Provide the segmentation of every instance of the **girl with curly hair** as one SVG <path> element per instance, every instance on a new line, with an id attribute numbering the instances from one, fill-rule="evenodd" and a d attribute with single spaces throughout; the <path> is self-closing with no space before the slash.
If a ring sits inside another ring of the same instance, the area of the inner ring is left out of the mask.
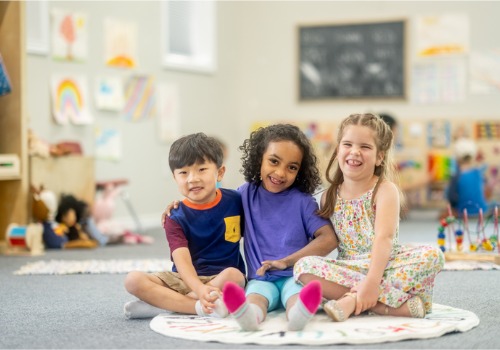
<path id="1" fill-rule="evenodd" d="M 226 283 L 223 290 L 223 299 L 230 313 L 244 330 L 251 331 L 256 330 L 269 312 L 284 306 L 287 313 L 289 330 L 302 330 L 315 313 L 321 301 L 321 285 L 316 281 L 304 286 L 295 282 L 293 278 L 293 265 L 302 257 L 313 255 L 327 255 L 337 247 L 337 241 L 330 221 L 318 215 L 318 206 L 312 195 L 321 182 L 316 158 L 311 144 L 305 135 L 298 127 L 288 124 L 276 124 L 255 130 L 239 149 L 243 152 L 242 163 L 242 172 L 247 182 L 238 189 L 242 197 L 245 218 L 244 249 L 249 281 L 245 290 L 233 283 Z"/>

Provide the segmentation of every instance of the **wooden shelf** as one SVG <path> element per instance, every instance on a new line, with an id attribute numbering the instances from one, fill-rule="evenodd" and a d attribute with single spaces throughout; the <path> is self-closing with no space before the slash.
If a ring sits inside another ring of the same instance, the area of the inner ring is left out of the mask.
<path id="1" fill-rule="evenodd" d="M 0 51 L 12 85 L 12 92 L 0 97 L 0 153 L 16 154 L 19 158 L 20 175 L 0 179 L 0 241 L 5 240 L 5 232 L 10 222 L 24 225 L 28 223 L 29 212 L 28 207 L 29 190 L 27 144 L 27 135 L 26 118 L 24 109 L 25 59 L 25 34 L 24 30 L 25 22 L 24 16 L 25 12 L 25 3 L 21 1 L 0 1 Z"/>

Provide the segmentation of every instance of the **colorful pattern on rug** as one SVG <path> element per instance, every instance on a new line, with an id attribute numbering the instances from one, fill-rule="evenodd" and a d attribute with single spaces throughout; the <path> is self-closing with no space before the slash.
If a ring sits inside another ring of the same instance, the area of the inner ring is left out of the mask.
<path id="1" fill-rule="evenodd" d="M 27 264 L 23 266 L 13 274 L 17 275 L 55 275 L 78 274 L 123 274 L 134 270 L 138 271 L 151 272 L 164 271 L 171 270 L 172 264 L 171 260 L 161 259 L 116 259 L 114 260 L 61 260 L 39 261 Z"/>
<path id="2" fill-rule="evenodd" d="M 339 344 L 364 344 L 390 342 L 411 339 L 436 338 L 451 332 L 465 332 L 479 325 L 479 319 L 473 312 L 433 303 L 433 312 L 429 314 L 423 319 L 387 316 L 365 315 L 353 317 L 344 322 L 334 323 L 322 310 L 317 313 L 302 332 L 287 331 L 287 323 L 284 311 L 274 311 L 268 314 L 267 318 L 261 325 L 261 330 L 253 332 L 245 332 L 240 329 L 235 320 L 230 317 L 224 319 L 167 313 L 156 316 L 149 324 L 152 330 L 165 336 L 206 342 L 211 341 L 223 343 L 244 344 L 275 345 L 293 344 L 312 345 Z"/>

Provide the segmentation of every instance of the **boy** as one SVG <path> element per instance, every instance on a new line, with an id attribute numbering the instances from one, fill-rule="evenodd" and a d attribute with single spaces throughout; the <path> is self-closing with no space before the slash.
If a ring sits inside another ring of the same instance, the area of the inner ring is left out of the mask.
<path id="1" fill-rule="evenodd" d="M 125 303 L 124 311 L 127 318 L 143 318 L 154 317 L 165 310 L 188 314 L 195 314 L 203 316 L 226 317 L 228 312 L 221 298 L 220 291 L 225 283 L 230 281 L 244 287 L 246 282 L 244 261 L 241 255 L 239 242 L 241 237 L 243 212 L 240 194 L 233 190 L 215 188 L 217 183 L 221 180 L 225 172 L 222 149 L 216 140 L 200 132 L 180 138 L 171 145 L 169 156 L 169 165 L 180 192 L 185 198 L 165 221 L 164 225 L 173 263 L 172 271 L 149 274 L 137 271 L 130 272 L 125 279 L 125 289 L 141 300 Z"/>

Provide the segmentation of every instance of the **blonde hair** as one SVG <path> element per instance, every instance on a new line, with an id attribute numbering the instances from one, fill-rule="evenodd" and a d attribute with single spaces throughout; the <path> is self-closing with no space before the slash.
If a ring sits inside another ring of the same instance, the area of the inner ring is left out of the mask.
<path id="1" fill-rule="evenodd" d="M 327 166 L 326 175 L 326 179 L 330 185 L 326 193 L 326 199 L 324 204 L 320 210 L 319 215 L 325 218 L 330 218 L 335 209 L 338 188 L 344 181 L 344 176 L 339 166 L 337 157 L 339 145 L 346 128 L 353 125 L 365 126 L 371 129 L 375 134 L 374 139 L 376 146 L 377 154 L 383 154 L 383 159 L 380 165 L 374 167 L 374 175 L 379 176 L 372 198 L 372 204 L 379 187 L 384 180 L 388 180 L 393 182 L 399 184 L 397 169 L 393 154 L 393 134 L 390 128 L 384 120 L 376 114 L 367 113 L 365 114 L 352 114 L 343 120 L 339 128 L 337 139 L 337 144 Z M 404 196 L 399 187 L 401 207 L 404 207 Z"/>

